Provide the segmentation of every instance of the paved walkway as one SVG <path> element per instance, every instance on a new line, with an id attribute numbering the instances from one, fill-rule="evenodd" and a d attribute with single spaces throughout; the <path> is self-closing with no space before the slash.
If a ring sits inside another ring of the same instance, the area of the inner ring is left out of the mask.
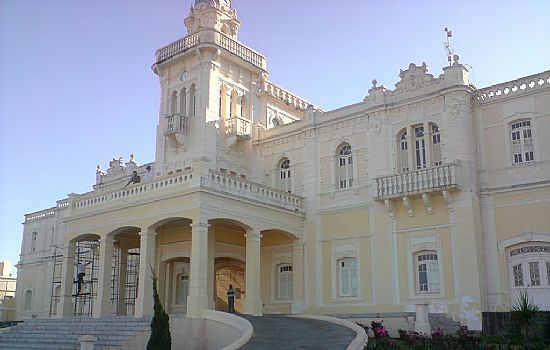
<path id="1" fill-rule="evenodd" d="M 343 326 L 324 321 L 273 315 L 258 317 L 239 315 L 250 321 L 254 329 L 253 335 L 249 342 L 240 349 L 245 350 L 279 350 L 283 349 L 288 350 L 297 349 L 332 350 L 345 350 L 355 337 L 356 333 L 352 330 Z"/>

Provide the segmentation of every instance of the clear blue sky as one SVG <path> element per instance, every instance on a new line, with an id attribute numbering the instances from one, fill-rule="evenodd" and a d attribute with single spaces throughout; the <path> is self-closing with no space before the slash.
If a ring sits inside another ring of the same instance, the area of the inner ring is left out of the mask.
<path id="1" fill-rule="evenodd" d="M 0 0 L 0 258 L 18 262 L 24 214 L 50 207 L 71 192 L 81 193 L 90 190 L 95 180 L 95 166 L 100 163 L 105 170 L 110 159 L 122 156 L 125 162 L 133 152 L 140 163 L 153 161 L 159 102 L 159 81 L 151 70 L 155 50 L 185 34 L 183 20 L 187 15 L 192 0 Z M 425 62 L 436 77 L 447 63 L 443 47 L 445 25 L 453 30 L 452 43 L 463 63 L 473 66 L 473 83 L 479 88 L 550 69 L 550 27 L 548 23 L 550 1 L 452 1 L 290 0 L 232 0 L 242 25 L 239 40 L 266 55 L 271 80 L 327 110 L 358 102 L 365 96 L 373 78 L 392 89 L 398 80 L 399 69 L 408 67 L 409 62 Z"/>

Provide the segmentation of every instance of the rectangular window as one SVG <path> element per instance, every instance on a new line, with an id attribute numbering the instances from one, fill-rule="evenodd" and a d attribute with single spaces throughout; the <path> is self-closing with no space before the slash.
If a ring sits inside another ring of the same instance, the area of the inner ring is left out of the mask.
<path id="1" fill-rule="evenodd" d="M 357 268 L 357 264 L 356 260 L 352 258 L 347 259 L 339 261 L 339 296 L 354 297 L 358 295 L 358 287 Z"/>
<path id="2" fill-rule="evenodd" d="M 523 275 L 522 264 L 518 264 L 518 265 L 513 266 L 513 270 L 514 284 L 516 287 L 519 286 L 523 286 Z"/>
<path id="3" fill-rule="evenodd" d="M 522 154 L 514 154 L 514 163 L 521 163 L 522 161 Z"/>
<path id="4" fill-rule="evenodd" d="M 440 293 L 440 275 L 438 257 L 437 253 L 426 253 L 424 254 L 417 255 L 417 291 L 420 293 Z"/>
<path id="5" fill-rule="evenodd" d="M 531 284 L 533 286 L 540 286 L 540 275 L 539 266 L 538 262 L 529 262 L 529 269 Z"/>
<path id="6" fill-rule="evenodd" d="M 525 160 L 526 162 L 531 161 L 533 161 L 534 160 L 533 153 L 534 152 L 530 151 L 525 153 Z"/>

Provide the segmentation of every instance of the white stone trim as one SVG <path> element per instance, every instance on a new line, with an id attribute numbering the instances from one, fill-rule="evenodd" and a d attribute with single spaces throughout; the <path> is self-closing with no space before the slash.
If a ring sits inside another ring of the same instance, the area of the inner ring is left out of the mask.
<path id="1" fill-rule="evenodd" d="M 527 232 L 523 232 L 525 233 L 520 233 L 513 236 L 509 238 L 499 241 L 497 244 L 499 251 L 503 251 L 507 248 L 517 244 L 533 242 L 541 242 L 550 243 L 550 234 L 543 233 Z"/>

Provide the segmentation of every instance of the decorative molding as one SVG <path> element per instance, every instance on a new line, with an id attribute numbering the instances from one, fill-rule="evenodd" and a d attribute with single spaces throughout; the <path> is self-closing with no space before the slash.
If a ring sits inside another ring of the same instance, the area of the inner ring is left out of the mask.
<path id="1" fill-rule="evenodd" d="M 433 214 L 433 210 L 432 201 L 431 195 L 428 193 L 424 193 L 423 192 L 422 197 L 423 202 L 428 214 Z"/>
<path id="2" fill-rule="evenodd" d="M 408 196 L 403 196 L 402 199 L 403 204 L 407 210 L 408 214 L 410 217 L 414 217 L 414 210 L 412 201 L 410 200 Z"/>

